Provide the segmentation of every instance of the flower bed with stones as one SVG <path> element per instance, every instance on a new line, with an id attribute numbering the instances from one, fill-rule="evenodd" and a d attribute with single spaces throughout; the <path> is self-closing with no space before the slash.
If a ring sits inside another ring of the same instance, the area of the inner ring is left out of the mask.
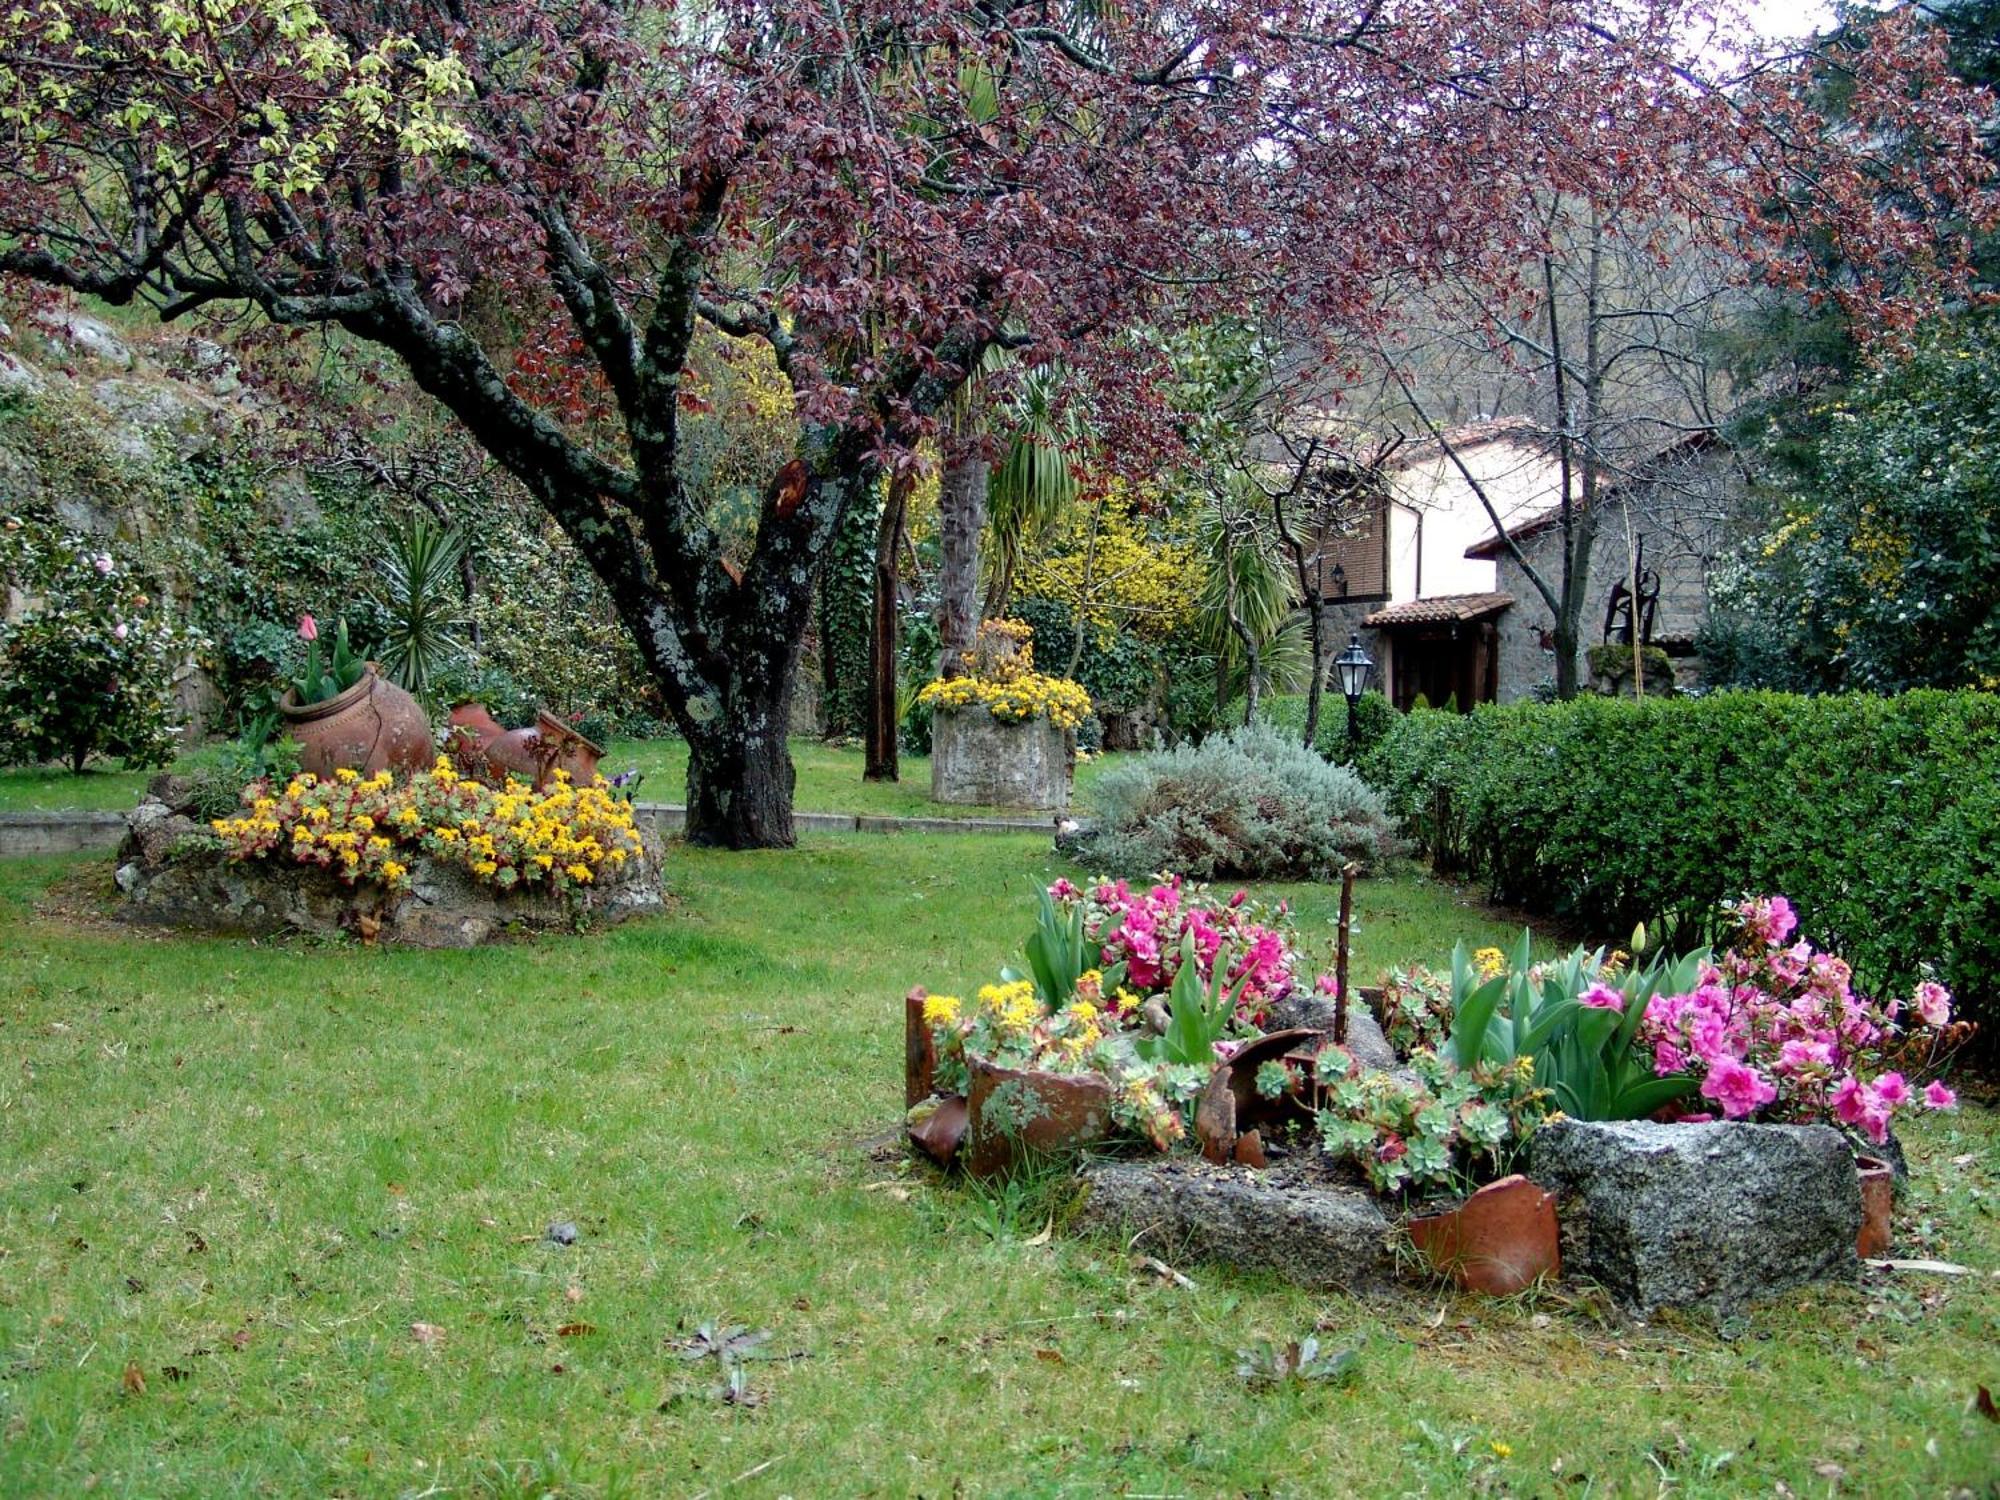
<path id="1" fill-rule="evenodd" d="M 1084 1195 L 1074 1223 L 1167 1260 L 1215 1260 L 1317 1287 L 1371 1289 L 1422 1266 L 1478 1291 L 1507 1292 L 1560 1273 L 1592 1279 L 1633 1310 L 1685 1305 L 1723 1311 L 1791 1286 L 1857 1274 L 1863 1245 L 1886 1245 L 1886 1196 L 1864 1216 L 1864 1173 L 1886 1188 L 1889 1170 L 1857 1153 L 1884 1146 L 1897 1109 L 1951 1107 L 1951 1092 L 1935 1080 L 1919 1092 L 1909 1074 L 1964 1039 L 1944 992 L 1927 985 L 1907 1011 L 1854 996 L 1840 961 L 1793 943 L 1782 903 L 1741 902 L 1736 947 L 1637 964 L 1601 951 L 1531 964 L 1526 936 L 1514 955 L 1455 953 L 1451 981 L 1415 970 L 1340 1004 L 1338 980 L 1308 973 L 1286 915 L 1170 881 L 1143 893 L 1105 882 L 1086 892 L 1061 881 L 1046 894 L 1024 967 L 966 1002 L 913 990 L 906 1000 L 906 1099 L 911 1139 L 934 1160 L 989 1177 L 1058 1153 L 1077 1156 Z"/>
<path id="2" fill-rule="evenodd" d="M 189 787 L 180 778 L 162 777 L 131 816 L 116 866 L 120 920 L 141 924 L 251 937 L 297 933 L 321 937 L 349 935 L 371 942 L 430 948 L 464 948 L 511 935 L 577 931 L 663 910 L 664 900 L 658 847 L 635 833 L 621 860 L 604 862 L 589 881 L 570 881 L 562 888 L 524 881 L 503 888 L 463 861 L 412 846 L 395 863 L 392 880 L 344 875 L 340 867 L 276 857 L 249 859 L 234 851 L 188 806 Z"/>

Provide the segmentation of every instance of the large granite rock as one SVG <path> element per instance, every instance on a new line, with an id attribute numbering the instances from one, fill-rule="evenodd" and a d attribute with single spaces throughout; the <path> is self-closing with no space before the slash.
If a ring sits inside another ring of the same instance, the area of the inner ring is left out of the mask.
<path id="1" fill-rule="evenodd" d="M 940 803 L 1058 811 L 1069 805 L 1073 766 L 1073 736 L 1041 717 L 1018 721 L 996 719 L 984 707 L 974 706 L 937 712 L 933 721 L 932 798 Z"/>
<path id="2" fill-rule="evenodd" d="M 1851 1151 L 1840 1135 L 1828 1127 L 1721 1123 L 1585 1122 L 1564 1120 L 1539 1130 L 1531 1143 L 1528 1176 L 1558 1194 L 1565 1269 L 1595 1278 L 1622 1303 L 1641 1311 L 1673 1305 L 1727 1311 L 1758 1297 L 1819 1279 L 1852 1277 L 1857 1272 L 1856 1237 L 1862 1216 L 1859 1187 Z"/>
<path id="3" fill-rule="evenodd" d="M 236 862 L 227 856 L 207 829 L 151 798 L 130 816 L 130 830 L 115 873 L 123 897 L 116 914 L 127 922 L 239 936 L 272 936 L 293 932 L 325 937 L 355 934 L 379 943 L 430 948 L 465 948 L 511 934 L 571 931 L 659 911 L 664 904 L 657 844 L 649 839 L 644 857 L 628 861 L 616 878 L 566 893 L 519 889 L 504 891 L 476 879 L 460 866 L 422 856 L 411 857 L 409 890 L 392 894 L 373 884 L 349 886 L 328 871 L 275 858 Z"/>
<path id="4" fill-rule="evenodd" d="M 1345 1048 L 1367 1070 L 1394 1071 L 1402 1064 L 1364 998 L 1357 996 L 1348 1009 Z M 1330 1043 L 1336 1020 L 1336 1000 L 1308 988 L 1294 993 L 1273 1007 L 1265 1024 L 1267 1030 L 1309 1029 L 1323 1032 Z"/>
<path id="5" fill-rule="evenodd" d="M 1087 1192 L 1077 1220 L 1080 1228 L 1108 1233 L 1173 1263 L 1201 1260 L 1270 1273 L 1295 1284 L 1321 1289 L 1361 1289 L 1385 1286 L 1395 1278 L 1394 1228 L 1375 1198 L 1363 1189 L 1300 1179 L 1279 1168 L 1265 1173 L 1242 1167 L 1163 1159 L 1149 1162 L 1098 1162 L 1081 1173 Z"/>

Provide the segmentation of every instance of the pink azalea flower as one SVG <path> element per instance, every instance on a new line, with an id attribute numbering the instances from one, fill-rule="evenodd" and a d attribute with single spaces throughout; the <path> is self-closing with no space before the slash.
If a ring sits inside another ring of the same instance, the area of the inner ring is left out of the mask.
<path id="1" fill-rule="evenodd" d="M 1860 1123 L 1872 1097 L 1871 1092 L 1851 1073 L 1839 1080 L 1829 1097 L 1829 1102 L 1837 1119 L 1848 1125 L 1855 1125 Z"/>
<path id="2" fill-rule="evenodd" d="M 1830 1067 L 1833 1061 L 1832 1047 L 1824 1041 L 1794 1039 L 1782 1044 L 1780 1055 L 1780 1068 L 1794 1072 Z"/>
<path id="3" fill-rule="evenodd" d="M 1885 1104 L 1893 1108 L 1909 1102 L 1912 1094 L 1901 1072 L 1889 1072 L 1880 1076 L 1873 1085 L 1874 1094 Z"/>
<path id="4" fill-rule="evenodd" d="M 1318 993 L 1330 997 L 1336 997 L 1339 992 L 1339 984 L 1335 975 L 1322 973 L 1316 980 L 1315 987 Z"/>
<path id="5" fill-rule="evenodd" d="M 1941 1110 L 1954 1108 L 1958 1099 L 1954 1092 L 1940 1081 L 1934 1080 L 1925 1087 L 1922 1095 L 1924 1104 L 1928 1108 Z"/>
<path id="6" fill-rule="evenodd" d="M 1950 1024 L 1952 996 L 1944 986 L 1934 981 L 1925 980 L 1917 985 L 1913 1002 L 1916 1012 L 1926 1026 L 1941 1027 Z"/>
<path id="7" fill-rule="evenodd" d="M 1776 1089 L 1757 1071 L 1726 1056 L 1715 1061 L 1701 1087 L 1701 1095 L 1714 1101 L 1720 1106 L 1726 1118 L 1735 1119 L 1745 1117 L 1776 1098 Z"/>
<path id="8" fill-rule="evenodd" d="M 1595 982 L 1579 997 L 1579 1003 L 1586 1007 L 1611 1010 L 1623 1012 L 1626 997 L 1618 989 L 1600 982 Z"/>

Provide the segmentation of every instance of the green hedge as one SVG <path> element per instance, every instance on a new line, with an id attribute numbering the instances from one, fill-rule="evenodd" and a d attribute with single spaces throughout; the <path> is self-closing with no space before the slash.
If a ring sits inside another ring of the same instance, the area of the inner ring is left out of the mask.
<path id="1" fill-rule="evenodd" d="M 1332 688 L 1324 693 L 1314 746 L 1324 758 L 1344 764 L 1349 758 L 1346 699 Z M 1400 715 L 1380 692 L 1365 693 L 1357 706 L 1357 748 L 1363 758 L 1389 734 Z M 1302 742 L 1308 706 L 1306 694 L 1271 694 L 1260 697 L 1258 719 L 1278 729 L 1285 736 Z M 1242 724 L 1246 702 L 1240 696 L 1231 702 L 1223 718 L 1226 726 Z"/>
<path id="2" fill-rule="evenodd" d="M 1887 993 L 1910 986 L 1927 959 L 1960 997 L 1965 1015 L 1984 1024 L 1983 1049 L 1991 1052 L 2000 1022 L 2000 696 L 1976 692 L 1917 691 L 1897 697 L 1721 693 L 1694 699 L 1605 700 L 1485 707 L 1468 716 L 1419 710 L 1400 721 L 1361 766 L 1414 842 L 1444 871 L 1485 876 L 1496 897 L 1615 938 L 1640 921 L 1677 921 L 1680 934 L 1701 934 L 1717 903 L 1747 891 L 1784 893 L 1799 909 L 1803 932 L 1851 960 L 1860 985 Z"/>

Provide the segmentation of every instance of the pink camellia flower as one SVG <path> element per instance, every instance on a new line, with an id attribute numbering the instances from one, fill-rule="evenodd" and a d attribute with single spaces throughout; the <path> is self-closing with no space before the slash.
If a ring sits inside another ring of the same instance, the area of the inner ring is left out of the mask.
<path id="1" fill-rule="evenodd" d="M 1757 1071 L 1731 1058 L 1722 1057 L 1715 1060 L 1700 1090 L 1701 1096 L 1716 1101 L 1727 1119 L 1743 1118 L 1776 1098 L 1776 1089 Z"/>
<path id="2" fill-rule="evenodd" d="M 1925 1087 L 1922 1096 L 1924 1104 L 1929 1109 L 1949 1109 L 1955 1107 L 1957 1100 L 1955 1093 L 1940 1081 L 1934 1080 Z"/>
<path id="3" fill-rule="evenodd" d="M 310 612 L 301 616 L 298 627 L 298 634 L 301 639 L 310 642 L 317 639 L 318 633 L 316 622 Z"/>
<path id="4" fill-rule="evenodd" d="M 1942 1027 L 1950 1024 L 1952 995 L 1944 986 L 1934 981 L 1927 980 L 1918 984 L 1913 999 L 1914 1007 L 1918 1015 L 1927 1026 Z"/>
<path id="5" fill-rule="evenodd" d="M 1888 1072 L 1876 1079 L 1873 1085 L 1874 1094 L 1885 1104 L 1893 1108 L 1909 1102 L 1912 1094 L 1901 1072 Z"/>
<path id="6" fill-rule="evenodd" d="M 1626 999 L 1620 990 L 1600 982 L 1595 982 L 1579 997 L 1579 1003 L 1586 1007 L 1612 1010 L 1623 1012 Z"/>

